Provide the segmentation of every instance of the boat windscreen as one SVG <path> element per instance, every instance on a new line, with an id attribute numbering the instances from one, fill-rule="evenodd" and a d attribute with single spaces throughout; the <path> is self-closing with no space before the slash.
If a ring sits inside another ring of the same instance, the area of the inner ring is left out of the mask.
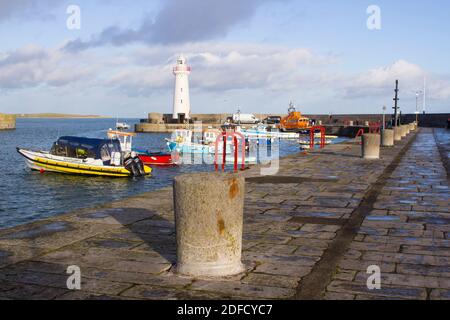
<path id="1" fill-rule="evenodd" d="M 55 142 L 51 150 L 51 154 L 61 156 L 76 158 L 88 158 L 101 159 L 105 157 L 105 153 L 110 155 L 115 152 L 121 152 L 120 141 L 116 139 L 96 139 L 76 137 L 62 137 Z"/>

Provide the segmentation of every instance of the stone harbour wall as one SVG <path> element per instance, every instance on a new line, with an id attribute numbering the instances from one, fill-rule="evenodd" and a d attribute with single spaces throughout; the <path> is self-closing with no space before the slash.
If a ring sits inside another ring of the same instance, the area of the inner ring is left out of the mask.
<path id="1" fill-rule="evenodd" d="M 0 115 L 0 130 L 12 130 L 16 128 L 16 119 L 15 115 L 1 114 Z"/>

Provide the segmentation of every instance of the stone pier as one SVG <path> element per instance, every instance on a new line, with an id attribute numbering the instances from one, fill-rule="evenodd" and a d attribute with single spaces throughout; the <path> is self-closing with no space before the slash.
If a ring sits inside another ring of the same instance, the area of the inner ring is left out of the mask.
<path id="1" fill-rule="evenodd" d="M 260 176 L 260 168 L 256 166 L 245 172 L 246 177 L 242 258 L 246 270 L 238 275 L 220 278 L 181 276 L 175 272 L 176 253 L 172 187 L 106 205 L 70 213 L 10 229 L 0 230 L 0 298 L 5 299 L 302 299 L 450 299 L 450 196 L 448 174 L 449 133 L 444 130 L 421 128 L 389 148 L 382 147 L 379 161 L 368 161 L 361 158 L 361 145 L 355 141 L 329 146 L 322 150 L 309 153 L 300 153 L 281 159 L 277 176 Z M 67 290 L 67 268 L 73 264 L 81 268 L 81 290 Z M 378 266 L 381 271 L 381 290 L 368 290 L 366 283 L 368 266 Z"/>

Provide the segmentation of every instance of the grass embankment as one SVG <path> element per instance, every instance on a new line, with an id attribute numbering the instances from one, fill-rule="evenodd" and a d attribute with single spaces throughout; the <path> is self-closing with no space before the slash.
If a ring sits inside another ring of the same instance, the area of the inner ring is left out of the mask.
<path id="1" fill-rule="evenodd" d="M 49 113 L 37 113 L 35 114 L 16 114 L 17 118 L 52 118 L 56 119 L 69 118 L 75 119 L 84 118 L 110 118 L 108 117 L 96 115 L 83 115 L 69 114 Z"/>

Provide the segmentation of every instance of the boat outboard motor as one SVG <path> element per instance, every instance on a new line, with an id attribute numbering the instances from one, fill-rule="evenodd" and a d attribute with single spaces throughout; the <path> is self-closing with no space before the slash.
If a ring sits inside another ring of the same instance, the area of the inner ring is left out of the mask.
<path id="1" fill-rule="evenodd" d="M 139 158 L 135 152 L 132 152 L 131 155 L 134 161 L 136 167 L 139 173 L 139 176 L 144 176 L 145 174 L 144 165 L 140 158 Z"/>
<path id="2" fill-rule="evenodd" d="M 124 168 L 131 172 L 134 177 L 138 177 L 146 175 L 145 174 L 145 172 L 144 167 L 142 162 L 136 154 L 135 152 L 131 152 L 133 153 L 129 153 L 125 156 L 124 163 Z"/>

